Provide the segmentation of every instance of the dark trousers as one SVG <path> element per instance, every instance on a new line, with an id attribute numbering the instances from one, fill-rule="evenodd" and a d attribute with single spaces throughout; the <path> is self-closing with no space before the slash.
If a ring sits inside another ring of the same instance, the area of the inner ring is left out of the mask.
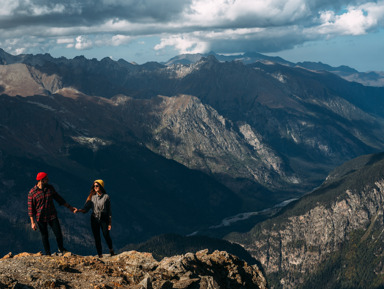
<path id="1" fill-rule="evenodd" d="M 48 226 L 48 224 L 51 228 L 56 238 L 57 243 L 59 251 L 63 251 L 64 250 L 63 243 L 63 237 L 60 225 L 58 218 L 53 219 L 53 220 L 46 222 L 37 221 L 37 222 L 41 236 L 46 256 L 51 254 L 49 241 Z"/>
<path id="2" fill-rule="evenodd" d="M 96 248 L 98 256 L 102 255 L 102 247 L 101 243 L 100 228 L 102 232 L 105 240 L 110 250 L 113 248 L 112 245 L 112 241 L 109 233 L 108 226 L 109 222 L 108 217 L 103 217 L 102 215 L 101 219 L 98 219 L 92 216 L 91 217 L 91 226 L 95 241 Z"/>

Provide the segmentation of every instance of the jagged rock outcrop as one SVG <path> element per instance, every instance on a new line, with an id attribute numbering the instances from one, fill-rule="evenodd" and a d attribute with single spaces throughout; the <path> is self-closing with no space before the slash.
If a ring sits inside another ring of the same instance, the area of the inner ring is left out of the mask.
<path id="1" fill-rule="evenodd" d="M 158 262 L 148 253 L 141 253 L 134 251 L 125 252 L 112 257 L 97 258 L 90 256 L 84 257 L 67 253 L 63 256 L 41 256 L 41 254 L 33 254 L 23 253 L 13 257 L 11 253 L 0 260 L 0 288 L 110 288 L 161 289 L 172 288 L 231 289 L 242 288 L 267 289 L 267 283 L 262 271 L 255 265 L 250 266 L 238 258 L 223 251 L 215 251 L 209 254 L 207 249 L 199 252 L 165 258 Z"/>

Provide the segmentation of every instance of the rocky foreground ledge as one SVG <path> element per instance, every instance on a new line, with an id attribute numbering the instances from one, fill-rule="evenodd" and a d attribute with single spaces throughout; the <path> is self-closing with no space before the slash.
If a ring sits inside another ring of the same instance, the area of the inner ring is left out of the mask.
<path id="1" fill-rule="evenodd" d="M 10 253 L 0 260 L 0 288 L 90 288 L 94 289 L 109 288 L 161 289 L 182 288 L 220 289 L 225 288 L 231 289 L 242 288 L 267 288 L 267 282 L 263 274 L 257 265 L 250 265 L 235 256 L 223 251 L 215 251 L 210 254 L 207 249 L 194 253 L 190 253 L 166 258 L 157 262 L 150 253 L 142 253 L 134 251 L 125 252 L 112 257 L 99 258 L 91 256 L 81 256 L 67 253 L 63 256 L 43 256 L 39 254 L 22 253 L 14 256 Z"/>

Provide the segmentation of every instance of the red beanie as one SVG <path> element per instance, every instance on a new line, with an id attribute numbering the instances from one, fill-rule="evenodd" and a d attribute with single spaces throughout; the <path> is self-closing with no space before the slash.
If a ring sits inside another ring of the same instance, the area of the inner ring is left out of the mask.
<path id="1" fill-rule="evenodd" d="M 37 175 L 36 180 L 39 181 L 45 178 L 46 176 L 47 178 L 47 173 L 43 172 L 39 172 Z"/>

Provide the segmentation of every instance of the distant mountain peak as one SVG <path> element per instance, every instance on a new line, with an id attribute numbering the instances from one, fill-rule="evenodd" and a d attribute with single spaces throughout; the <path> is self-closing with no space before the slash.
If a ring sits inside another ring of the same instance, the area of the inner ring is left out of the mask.
<path id="1" fill-rule="evenodd" d="M 320 71 L 327 71 L 335 74 L 349 81 L 353 81 L 358 82 L 364 85 L 373 86 L 384 86 L 384 72 L 375 72 L 365 73 L 359 72 L 355 69 L 345 65 L 342 65 L 337 67 L 333 67 L 327 64 L 320 62 L 314 62 L 306 61 L 295 63 L 286 60 L 280 57 L 274 56 L 269 56 L 256 52 L 246 52 L 242 54 L 228 55 L 218 54 L 212 51 L 204 54 L 183 54 L 172 58 L 164 64 L 168 66 L 175 64 L 190 65 L 199 61 L 203 58 L 211 55 L 221 62 L 240 61 L 246 64 L 253 64 L 257 62 L 261 62 L 265 64 L 279 64 L 291 67 L 301 67 L 309 70 Z"/>

